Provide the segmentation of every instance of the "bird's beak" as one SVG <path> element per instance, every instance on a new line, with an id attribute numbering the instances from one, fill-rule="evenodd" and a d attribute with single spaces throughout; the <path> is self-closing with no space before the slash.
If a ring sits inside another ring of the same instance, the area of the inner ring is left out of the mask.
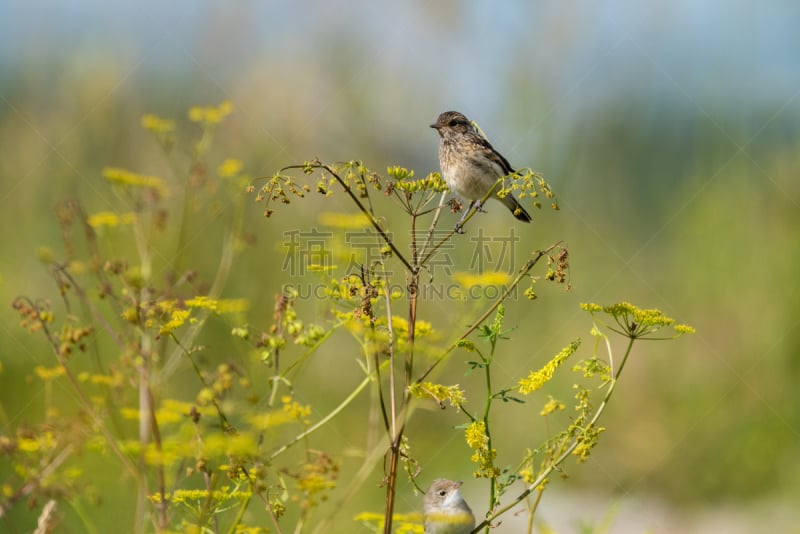
<path id="1" fill-rule="evenodd" d="M 454 487 L 455 489 L 459 489 L 463 484 L 463 481 L 459 481 L 454 483 Z"/>
<path id="2" fill-rule="evenodd" d="M 439 129 L 439 126 L 436 124 L 432 124 L 430 125 L 429 126 L 429 127 L 437 130 Z"/>

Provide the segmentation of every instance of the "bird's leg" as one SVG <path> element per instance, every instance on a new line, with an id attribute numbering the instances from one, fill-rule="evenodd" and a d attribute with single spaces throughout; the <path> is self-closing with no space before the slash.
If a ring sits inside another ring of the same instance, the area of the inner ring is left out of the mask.
<path id="1" fill-rule="evenodd" d="M 479 200 L 473 201 L 475 210 L 477 212 L 486 213 L 486 210 L 483 209 L 483 203 L 481 199 L 477 199 Z"/>
<path id="2" fill-rule="evenodd" d="M 456 224 L 454 230 L 456 233 L 463 234 L 464 232 L 462 225 L 465 219 L 470 212 L 472 208 L 476 201 L 471 201 L 467 209 L 463 213 L 460 219 Z"/>

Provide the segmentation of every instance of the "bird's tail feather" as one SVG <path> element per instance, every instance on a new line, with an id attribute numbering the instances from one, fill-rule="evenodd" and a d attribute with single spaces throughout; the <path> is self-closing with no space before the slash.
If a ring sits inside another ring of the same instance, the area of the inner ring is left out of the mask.
<path id="1" fill-rule="evenodd" d="M 506 207 L 511 211 L 515 218 L 521 221 L 526 222 L 531 222 L 532 218 L 530 214 L 525 210 L 513 195 L 509 194 L 502 198 L 501 200 Z"/>

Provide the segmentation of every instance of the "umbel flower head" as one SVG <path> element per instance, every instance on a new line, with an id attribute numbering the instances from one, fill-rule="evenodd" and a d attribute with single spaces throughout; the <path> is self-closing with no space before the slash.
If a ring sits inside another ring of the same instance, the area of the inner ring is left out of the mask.
<path id="1" fill-rule="evenodd" d="M 643 309 L 624 301 L 608 306 L 603 306 L 593 303 L 582 303 L 580 307 L 594 316 L 598 313 L 604 313 L 611 316 L 617 324 L 619 328 L 609 327 L 614 331 L 632 339 L 637 339 L 647 337 L 653 339 L 652 335 L 663 327 L 673 325 L 675 321 L 674 319 L 667 316 L 661 311 L 657 309 Z M 679 337 L 684 334 L 690 334 L 695 332 L 693 327 L 683 324 L 673 326 L 675 334 L 667 337 Z"/>

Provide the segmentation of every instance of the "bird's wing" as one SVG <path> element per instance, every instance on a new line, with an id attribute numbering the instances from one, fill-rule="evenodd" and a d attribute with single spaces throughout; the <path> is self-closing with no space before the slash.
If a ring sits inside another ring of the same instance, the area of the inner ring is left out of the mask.
<path id="1" fill-rule="evenodd" d="M 502 170 L 504 175 L 509 175 L 516 172 L 511 166 L 504 156 L 494 149 L 490 142 L 481 136 L 477 142 L 481 148 L 481 152 L 485 157 L 499 166 Z"/>

